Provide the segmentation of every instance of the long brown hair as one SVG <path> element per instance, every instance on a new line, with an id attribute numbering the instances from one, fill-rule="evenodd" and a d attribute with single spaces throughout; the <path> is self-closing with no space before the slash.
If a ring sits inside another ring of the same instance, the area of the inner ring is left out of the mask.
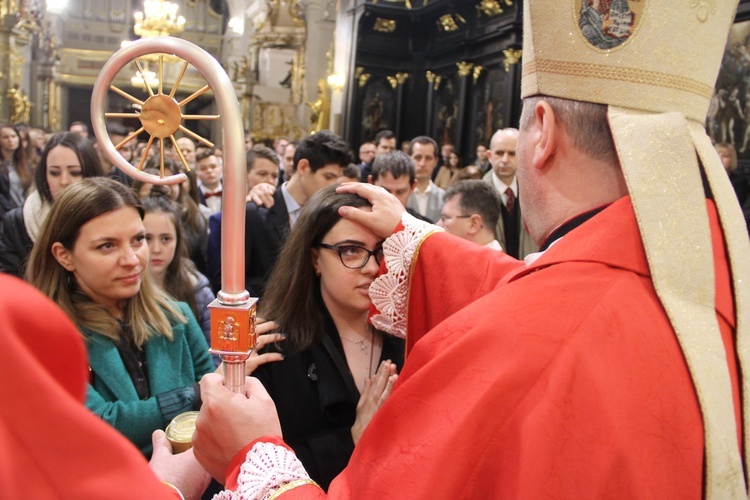
<path id="1" fill-rule="evenodd" d="M 193 280 L 197 281 L 197 271 L 193 263 L 187 256 L 187 247 L 185 243 L 180 217 L 179 208 L 166 194 L 159 193 L 152 190 L 151 194 L 141 200 L 144 208 L 144 215 L 150 213 L 159 213 L 167 215 L 175 228 L 176 240 L 175 256 L 165 270 L 164 283 L 164 290 L 171 296 L 179 301 L 186 302 L 197 319 L 200 317 L 195 298 L 194 288 L 195 284 Z"/>
<path id="2" fill-rule="evenodd" d="M 135 207 L 142 216 L 143 211 L 129 188 L 114 180 L 102 177 L 91 177 L 72 184 L 62 191 L 56 200 L 31 253 L 26 276 L 30 282 L 60 306 L 77 325 L 118 342 L 120 338 L 120 327 L 115 317 L 110 314 L 104 306 L 94 302 L 80 290 L 73 274 L 61 266 L 52 254 L 51 248 L 55 242 L 59 242 L 67 249 L 72 251 L 80 234 L 81 227 L 87 222 L 99 216 L 124 207 Z M 148 273 L 144 273 L 139 292 L 125 301 L 124 316 L 126 324 L 130 325 L 136 345 L 140 347 L 155 333 L 172 339 L 171 321 L 187 322 L 184 316 L 152 282 Z"/>
<path id="3" fill-rule="evenodd" d="M 320 278 L 316 276 L 311 250 L 320 243 L 341 217 L 338 213 L 339 208 L 344 206 L 361 207 L 370 205 L 365 199 L 353 194 L 339 194 L 335 191 L 339 184 L 335 184 L 320 190 L 306 203 L 286 241 L 271 275 L 261 303 L 261 316 L 276 321 L 287 335 L 286 345 L 293 351 L 304 351 L 323 336 L 324 306 L 320 291 Z"/>
<path id="4" fill-rule="evenodd" d="M 50 150 L 57 146 L 62 146 L 71 149 L 76 155 L 80 163 L 82 176 L 84 178 L 104 175 L 98 156 L 90 142 L 80 134 L 68 132 L 59 132 L 50 138 L 46 145 L 44 150 L 41 155 L 35 174 L 35 183 L 42 199 L 50 203 L 54 202 L 52 196 L 47 179 L 47 160 Z"/>
<path id="5" fill-rule="evenodd" d="M 16 125 L 5 124 L 0 124 L 0 131 L 5 128 L 12 129 L 18 136 L 19 140 L 19 144 L 13 154 L 12 158 L 4 158 L 1 148 L 0 151 L 0 160 L 11 160 L 25 192 L 31 186 L 32 180 L 32 173 L 27 161 L 26 151 L 22 144 L 21 133 Z"/>

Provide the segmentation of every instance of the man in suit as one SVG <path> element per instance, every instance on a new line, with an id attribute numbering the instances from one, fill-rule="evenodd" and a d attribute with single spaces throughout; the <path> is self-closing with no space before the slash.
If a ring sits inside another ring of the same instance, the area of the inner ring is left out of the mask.
<path id="1" fill-rule="evenodd" d="M 516 258 L 522 259 L 527 255 L 537 251 L 538 247 L 523 227 L 521 220 L 521 209 L 518 200 L 518 183 L 516 175 L 516 149 L 519 133 L 518 129 L 510 128 L 498 130 L 491 139 L 488 156 L 492 169 L 484 176 L 483 180 L 493 186 L 498 192 L 502 199 L 501 216 L 495 227 L 495 236 L 506 253 Z"/>
<path id="2" fill-rule="evenodd" d="M 408 200 L 416 188 L 417 183 L 415 175 L 414 163 L 406 153 L 399 151 L 392 151 L 376 158 L 373 164 L 372 174 L 369 177 L 369 182 L 384 189 L 398 198 L 398 199 L 411 215 L 419 219 L 428 222 L 432 222 L 414 210 L 407 207 Z"/>
<path id="3" fill-rule="evenodd" d="M 360 171 L 360 178 L 368 165 L 370 165 L 374 159 L 376 154 L 376 146 L 374 142 L 370 141 L 366 141 L 360 145 L 359 151 L 359 155 L 360 163 L 356 165 Z"/>
<path id="4" fill-rule="evenodd" d="M 302 140 L 295 153 L 295 171 L 291 179 L 273 192 L 273 206 L 261 205 L 251 202 L 247 203 L 245 237 L 246 241 L 245 254 L 246 288 L 253 297 L 262 297 L 266 283 L 290 228 L 294 225 L 301 209 L 310 198 L 320 189 L 336 182 L 341 175 L 344 168 L 353 161 L 353 155 L 347 144 L 338 136 L 329 131 L 320 131 Z"/>
<path id="5" fill-rule="evenodd" d="M 197 154 L 196 169 L 196 174 L 200 182 L 199 187 L 199 195 L 201 203 L 209 208 L 212 214 L 220 211 L 222 204 L 222 185 L 223 169 L 219 160 L 212 150 L 207 150 Z"/>
<path id="6" fill-rule="evenodd" d="M 375 148 L 374 152 L 375 156 L 370 158 L 369 162 L 364 164 L 364 165 L 361 169 L 362 174 L 361 177 L 362 182 L 368 182 L 369 175 L 371 174 L 374 160 L 375 157 L 382 155 L 394 150 L 396 147 L 396 138 L 394 133 L 390 130 L 382 130 L 376 135 L 374 140 Z"/>
<path id="7" fill-rule="evenodd" d="M 480 180 L 464 180 L 451 185 L 446 191 L 444 205 L 437 225 L 444 228 L 447 232 L 477 244 L 501 251 L 502 247 L 495 238 L 494 229 L 500 217 L 502 202 L 500 196 L 493 187 Z"/>
<path id="8" fill-rule="evenodd" d="M 409 153 L 414 163 L 417 183 L 416 189 L 407 202 L 407 208 L 415 211 L 432 222 L 437 222 L 441 215 L 440 211 L 443 205 L 444 191 L 432 182 L 432 175 L 437 166 L 438 147 L 435 140 L 427 136 L 418 136 L 411 141 Z"/>
<path id="9" fill-rule="evenodd" d="M 488 151 L 487 147 L 483 144 L 478 144 L 476 151 L 477 156 L 475 160 L 474 165 L 480 168 L 483 173 L 487 173 L 491 167 L 488 157 Z"/>
<path id="10" fill-rule="evenodd" d="M 277 183 L 277 174 L 279 166 L 279 160 L 275 151 L 260 144 L 252 148 L 246 152 L 246 174 L 248 190 L 261 183 L 266 183 L 275 187 Z M 207 255 L 208 275 L 212 288 L 216 294 L 221 288 L 221 231 L 222 211 L 210 215 L 208 223 L 209 227 L 208 250 Z"/>

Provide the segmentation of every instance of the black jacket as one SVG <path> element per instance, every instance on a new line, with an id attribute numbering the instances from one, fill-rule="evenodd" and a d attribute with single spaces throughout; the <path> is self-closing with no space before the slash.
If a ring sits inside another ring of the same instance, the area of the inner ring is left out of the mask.
<path id="1" fill-rule="evenodd" d="M 10 193 L 10 181 L 8 173 L 0 171 L 0 221 L 6 216 L 6 214 L 15 208 L 18 208 L 17 204 L 12 200 Z"/>
<path id="2" fill-rule="evenodd" d="M 23 279 L 29 255 L 33 247 L 33 243 L 28 234 L 23 217 L 23 208 L 19 207 L 8 212 L 0 225 L 0 272 L 11 274 Z"/>
<path id="3" fill-rule="evenodd" d="M 265 290 L 266 284 L 291 227 L 288 212 L 281 187 L 274 194 L 274 204 L 272 208 L 261 207 L 252 202 L 246 204 L 245 235 L 245 286 L 251 296 L 261 298 Z"/>
<path id="4" fill-rule="evenodd" d="M 325 334 L 330 341 L 327 348 L 322 340 L 303 352 L 289 355 L 282 361 L 262 365 L 252 374 L 262 382 L 274 401 L 277 409 L 285 442 L 292 448 L 313 480 L 326 490 L 331 482 L 346 466 L 354 448 L 351 432 L 356 416 L 356 407 L 360 396 L 347 365 L 343 347 L 332 319 L 326 313 Z M 383 347 L 380 361 L 388 359 L 396 363 L 400 371 L 403 364 L 405 345 L 403 340 L 384 335 Z M 283 342 L 270 350 L 284 352 Z M 334 360 L 334 356 L 339 356 L 339 365 Z"/>

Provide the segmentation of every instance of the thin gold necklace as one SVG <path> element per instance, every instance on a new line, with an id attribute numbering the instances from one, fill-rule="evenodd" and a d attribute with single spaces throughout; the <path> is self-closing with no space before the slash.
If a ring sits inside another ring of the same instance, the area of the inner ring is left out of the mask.
<path id="1" fill-rule="evenodd" d="M 341 335 L 340 336 L 341 340 L 342 339 L 350 342 L 359 345 L 360 349 L 365 355 L 369 355 L 369 347 L 367 344 L 365 339 L 356 340 L 350 339 Z"/>

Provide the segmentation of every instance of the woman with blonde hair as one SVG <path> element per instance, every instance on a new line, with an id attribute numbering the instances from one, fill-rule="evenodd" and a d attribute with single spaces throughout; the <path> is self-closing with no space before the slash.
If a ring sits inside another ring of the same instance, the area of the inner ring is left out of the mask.
<path id="1" fill-rule="evenodd" d="M 143 211 L 130 189 L 118 182 L 107 178 L 85 179 L 66 188 L 56 200 L 32 252 L 27 271 L 28 280 L 60 306 L 79 328 L 87 344 L 90 372 L 86 405 L 90 410 L 115 427 L 147 455 L 151 454 L 151 433 L 157 429 L 164 429 L 175 415 L 200 408 L 200 393 L 197 383 L 204 374 L 213 371 L 214 367 L 205 339 L 190 309 L 183 303 L 175 303 L 154 285 L 146 271 L 149 254 L 143 222 Z"/>

